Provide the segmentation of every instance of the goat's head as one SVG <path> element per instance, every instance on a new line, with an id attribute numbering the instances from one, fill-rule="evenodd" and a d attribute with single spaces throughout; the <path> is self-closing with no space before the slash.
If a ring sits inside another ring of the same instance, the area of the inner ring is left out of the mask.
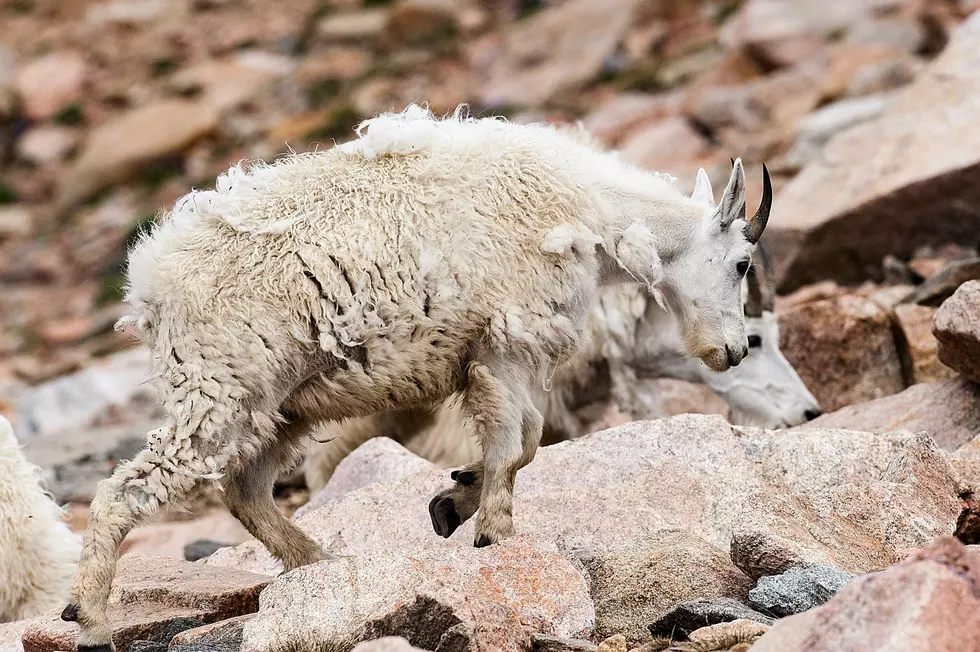
<path id="1" fill-rule="evenodd" d="M 820 405 L 780 350 L 778 321 L 774 311 L 774 295 L 764 248 L 760 247 L 756 258 L 746 276 L 744 287 L 746 297 L 744 305 L 746 331 L 748 336 L 749 354 L 738 367 L 721 374 L 706 373 L 702 376 L 707 385 L 728 402 L 732 410 L 732 421 L 737 424 L 773 428 L 790 427 L 810 420 L 822 414 Z"/>
<path id="2" fill-rule="evenodd" d="M 713 371 L 724 371 L 739 364 L 748 353 L 741 290 L 742 280 L 749 268 L 753 251 L 766 226 L 772 199 L 772 193 L 768 172 L 763 165 L 764 192 L 760 210 L 750 219 L 746 219 L 745 179 L 741 160 L 735 160 L 728 184 L 718 206 L 714 204 L 710 183 L 705 172 L 700 169 L 692 198 L 702 206 L 702 214 L 699 222 L 682 246 L 677 247 L 671 256 L 662 260 L 663 280 L 659 288 L 676 318 L 687 355 L 699 358 Z"/>

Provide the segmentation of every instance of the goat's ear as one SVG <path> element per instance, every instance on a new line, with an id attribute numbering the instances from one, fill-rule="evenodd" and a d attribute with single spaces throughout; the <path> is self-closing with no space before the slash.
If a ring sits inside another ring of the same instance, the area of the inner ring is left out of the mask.
<path id="1" fill-rule="evenodd" d="M 730 179 L 722 196 L 719 211 L 721 226 L 726 229 L 736 219 L 745 219 L 746 209 L 746 191 L 743 165 L 740 158 L 735 159 Z"/>
<path id="2" fill-rule="evenodd" d="M 631 226 L 626 229 L 616 241 L 615 248 L 615 258 L 617 262 L 623 269 L 637 280 L 651 287 L 659 283 L 663 277 L 662 264 L 657 251 L 655 238 L 649 228 L 635 221 Z"/>
<path id="3" fill-rule="evenodd" d="M 695 186 L 691 197 L 696 200 L 701 201 L 713 206 L 714 204 L 714 198 L 710 180 L 704 168 L 700 168 L 697 174 Z"/>

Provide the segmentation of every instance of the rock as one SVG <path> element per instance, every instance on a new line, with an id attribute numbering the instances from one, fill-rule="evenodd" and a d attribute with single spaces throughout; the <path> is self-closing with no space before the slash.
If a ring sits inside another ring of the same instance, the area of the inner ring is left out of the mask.
<path id="1" fill-rule="evenodd" d="M 45 120 L 53 116 L 65 107 L 82 100 L 88 67 L 80 54 L 72 52 L 53 52 L 32 61 L 19 70 L 14 79 L 14 85 L 22 99 L 22 110 L 26 116 L 34 120 Z"/>
<path id="2" fill-rule="evenodd" d="M 136 26 L 160 19 L 173 7 L 165 0 L 112 0 L 90 6 L 86 16 L 87 22 L 94 27 L 102 28 L 108 25 L 121 25 Z"/>
<path id="3" fill-rule="evenodd" d="M 851 404 L 872 400 L 900 392 L 905 387 L 901 367 L 888 312 L 869 300 L 851 293 L 836 298 L 810 302 L 778 313 L 782 352 L 824 409 L 830 412 Z"/>
<path id="4" fill-rule="evenodd" d="M 753 620 L 745 619 L 737 619 L 732 621 L 719 623 L 695 630 L 688 635 L 689 640 L 703 645 L 714 644 L 713 650 L 722 649 L 723 643 L 729 643 L 724 647 L 731 647 L 734 642 L 752 642 L 769 630 L 769 626 Z"/>
<path id="5" fill-rule="evenodd" d="M 592 134 L 610 146 L 614 146 L 638 127 L 642 127 L 650 123 L 662 121 L 678 114 L 682 106 L 684 97 L 683 93 L 672 93 L 657 95 L 633 92 L 628 92 L 613 96 L 584 118 L 583 125 Z"/>
<path id="6" fill-rule="evenodd" d="M 390 6 L 385 32 L 386 45 L 393 49 L 417 46 L 431 46 L 440 40 L 452 36 L 458 28 L 456 13 L 459 3 L 455 0 L 398 0 Z"/>
<path id="7" fill-rule="evenodd" d="M 953 451 L 971 440 L 980 430 L 980 387 L 964 379 L 954 379 L 936 383 L 921 383 L 891 396 L 845 407 L 794 428 L 800 430 L 812 428 L 825 429 L 839 428 L 882 433 L 898 430 L 927 433 L 943 450 Z"/>
<path id="8" fill-rule="evenodd" d="M 202 514 L 189 520 L 154 523 L 140 526 L 129 533 L 120 548 L 121 554 L 140 553 L 160 555 L 180 559 L 186 559 L 185 551 L 187 546 L 204 537 L 226 541 L 228 545 L 234 545 L 253 538 L 238 520 L 225 510 L 221 509 Z"/>
<path id="9" fill-rule="evenodd" d="M 849 93 L 857 81 L 879 66 L 899 60 L 903 57 L 902 53 L 891 47 L 879 44 L 863 45 L 848 43 L 832 45 L 820 59 L 825 61 L 826 68 L 822 82 L 822 99 L 826 101 L 836 100 Z M 890 89 L 883 87 L 880 92 Z"/>
<path id="10" fill-rule="evenodd" d="M 115 412 L 144 419 L 163 415 L 160 411 L 150 406 L 157 402 L 154 393 L 142 383 L 151 376 L 147 351 L 140 349 L 131 349 L 106 358 L 75 374 L 64 376 L 32 388 L 22 396 L 17 407 L 18 438 L 24 440 L 86 428 L 98 424 L 110 425 Z"/>
<path id="11" fill-rule="evenodd" d="M 15 621 L 0 623 L 0 651 L 5 652 L 23 652 L 22 635 L 33 622 L 33 619 Z"/>
<path id="12" fill-rule="evenodd" d="M 682 602 L 676 605 L 672 609 L 649 625 L 648 629 L 653 637 L 663 636 L 672 637 L 679 635 L 689 635 L 693 632 L 707 626 L 739 620 L 749 620 L 768 626 L 774 622 L 773 618 L 757 612 L 738 601 L 730 598 L 715 598 Z"/>
<path id="13" fill-rule="evenodd" d="M 605 638 L 621 632 L 632 646 L 640 644 L 646 636 L 645 624 L 660 618 L 678 602 L 704 598 L 727 597 L 742 601 L 746 600 L 751 581 L 733 565 L 727 553 L 715 547 L 692 533 L 680 530 L 665 530 L 644 538 L 636 539 L 624 548 L 599 555 L 588 564 L 592 580 L 592 595 L 596 611 L 596 636 Z"/>
<path id="14" fill-rule="evenodd" d="M 753 645 L 752 652 L 843 652 L 859 650 L 863 652 L 898 652 L 928 649 L 933 652 L 980 649 L 980 600 L 976 588 L 980 583 L 980 555 L 966 550 L 963 545 L 950 537 L 944 537 L 893 568 L 853 580 L 822 607 L 778 621 L 771 630 Z"/>
<path id="15" fill-rule="evenodd" d="M 564 92 L 577 90 L 598 76 L 607 60 L 624 38 L 632 20 L 632 15 L 637 2 L 633 0 L 609 0 L 601 4 L 586 0 L 570 0 L 558 5 L 547 7 L 527 19 L 509 25 L 499 58 L 494 63 L 481 93 L 481 104 L 491 108 L 507 106 L 536 107 Z"/>
<path id="16" fill-rule="evenodd" d="M 942 304 L 936 313 L 933 332 L 938 342 L 938 357 L 941 362 L 973 381 L 980 382 L 980 281 L 970 281 L 960 286 L 953 295 Z"/>
<path id="17" fill-rule="evenodd" d="M 8 238 L 19 237 L 28 237 L 34 232 L 33 217 L 29 209 L 21 205 L 13 205 L 11 206 L 0 206 L 0 241 Z"/>
<path id="18" fill-rule="evenodd" d="M 233 545 L 234 544 L 206 539 L 197 539 L 185 545 L 183 551 L 183 558 L 188 561 L 197 561 L 209 556 L 219 549 Z"/>
<path id="19" fill-rule="evenodd" d="M 328 44 L 341 43 L 361 44 L 378 42 L 384 34 L 388 19 L 388 13 L 386 8 L 365 9 L 360 11 L 332 14 L 319 21 L 316 28 L 318 38 Z"/>
<path id="20" fill-rule="evenodd" d="M 255 614 L 247 614 L 241 616 L 230 618 L 179 632 L 169 641 L 168 652 L 239 652 L 241 646 L 243 626 Z"/>
<path id="21" fill-rule="evenodd" d="M 351 652 L 424 652 L 424 651 L 411 645 L 407 640 L 401 637 L 392 636 L 388 636 L 373 640 L 362 642 L 353 647 Z"/>
<path id="22" fill-rule="evenodd" d="M 517 475 L 514 515 L 516 530 L 563 542 L 563 548 L 586 560 L 660 529 L 689 529 L 722 550 L 742 541 L 747 563 L 738 566 L 751 577 L 779 573 L 790 567 L 822 562 L 856 574 L 884 568 L 907 552 L 953 530 L 961 510 L 957 483 L 931 438 L 903 433 L 880 435 L 837 430 L 779 431 L 734 427 L 718 417 L 687 415 L 650 422 L 634 422 L 586 437 L 541 448 L 534 461 Z M 338 555 L 361 555 L 371 552 L 420 551 L 445 543 L 432 532 L 427 506 L 433 495 L 450 483 L 446 470 L 433 470 L 385 483 L 372 483 L 295 519 L 297 525 Z M 218 552 L 201 562 L 276 573 L 279 566 L 257 542 L 250 542 Z M 783 565 L 756 562 L 755 552 L 777 549 L 780 536 L 796 546 Z M 470 547 L 473 537 L 472 519 L 458 529 L 448 543 Z"/>
<path id="23" fill-rule="evenodd" d="M 951 261 L 945 264 L 924 282 L 903 298 L 902 302 L 937 307 L 947 299 L 963 284 L 972 280 L 980 280 L 980 258 L 974 257 Z"/>
<path id="24" fill-rule="evenodd" d="M 920 72 L 923 66 L 919 60 L 912 58 L 905 57 L 897 59 L 879 62 L 866 65 L 855 72 L 844 92 L 845 97 L 858 97 L 892 91 L 912 83 Z"/>
<path id="25" fill-rule="evenodd" d="M 789 292 L 806 283 L 830 278 L 847 284 L 881 277 L 880 263 L 886 253 L 907 259 L 918 245 L 971 241 L 980 229 L 980 214 L 968 208 L 980 204 L 980 192 L 973 180 L 977 173 L 980 136 L 962 116 L 975 115 L 980 109 L 980 81 L 974 73 L 980 61 L 980 14 L 975 14 L 956 30 L 948 47 L 913 83 L 898 93 L 881 117 L 832 137 L 819 160 L 811 162 L 776 197 L 767 234 L 780 292 Z"/>
<path id="26" fill-rule="evenodd" d="M 209 109 L 220 114 L 239 107 L 267 89 L 274 78 L 285 71 L 270 70 L 268 66 L 250 64 L 240 56 L 234 61 L 207 61 L 179 71 L 168 80 L 168 86 L 173 93 L 188 96 L 194 96 L 197 101 L 207 105 Z"/>
<path id="27" fill-rule="evenodd" d="M 685 118 L 677 116 L 667 119 L 636 131 L 621 144 L 620 149 L 623 159 L 630 162 L 655 171 L 669 168 L 672 164 L 696 161 L 710 152 L 710 144 Z"/>
<path id="28" fill-rule="evenodd" d="M 602 641 L 597 647 L 597 652 L 628 652 L 627 639 L 623 634 L 616 634 Z"/>
<path id="29" fill-rule="evenodd" d="M 533 632 L 532 637 L 533 648 L 535 652 L 596 652 L 596 646 L 588 641 L 579 639 L 571 639 Z"/>
<path id="30" fill-rule="evenodd" d="M 209 567 L 160 556 L 133 554 L 120 558 L 109 601 L 109 618 L 113 628 L 113 642 L 117 649 L 125 649 L 131 641 L 168 639 L 175 634 L 173 622 L 182 619 L 210 622 L 257 611 L 259 594 L 272 578 L 242 571 Z M 23 637 L 25 652 L 50 652 L 73 649 L 79 625 L 61 620 L 58 613 L 31 623 Z"/>
<path id="31" fill-rule="evenodd" d="M 765 613 L 770 613 L 778 617 L 784 617 L 815 608 L 825 603 L 842 587 L 854 578 L 853 574 L 843 572 L 833 567 L 821 564 L 802 568 L 793 568 L 780 575 L 761 577 L 756 586 L 748 592 L 750 606 Z"/>
<path id="32" fill-rule="evenodd" d="M 296 513 L 297 518 L 313 512 L 323 506 L 355 490 L 376 482 L 389 482 L 421 472 L 432 470 L 436 467 L 427 460 L 410 452 L 400 444 L 387 437 L 376 437 L 366 442 L 345 457 L 338 465 L 326 485 L 314 494 Z M 331 443 L 311 443 L 312 448 L 329 447 Z"/>
<path id="33" fill-rule="evenodd" d="M 850 26 L 846 39 L 848 43 L 863 44 L 885 44 L 912 56 L 920 52 L 926 40 L 925 26 L 917 21 L 909 20 L 902 17 L 879 17 L 863 20 Z"/>
<path id="34" fill-rule="evenodd" d="M 894 310 L 896 338 L 902 364 L 905 383 L 909 385 L 925 382 L 940 382 L 955 377 L 955 372 L 940 362 L 937 353 L 938 342 L 932 332 L 933 321 L 936 310 L 929 307 L 911 304 L 897 305 Z"/>
<path id="35" fill-rule="evenodd" d="M 283 575 L 264 591 L 260 613 L 245 625 L 242 652 L 287 648 L 301 644 L 327 647 L 391 635 L 404 636 L 411 644 L 430 650 L 469 649 L 520 650 L 530 646 L 530 635 L 521 624 L 543 633 L 580 639 L 590 635 L 595 615 L 583 571 L 567 560 L 553 543 L 518 536 L 493 547 L 478 548 L 448 540 L 424 549 L 378 552 L 314 564 Z M 454 647 L 467 640 L 472 647 Z"/>
<path id="36" fill-rule="evenodd" d="M 641 380 L 637 397 L 642 404 L 640 412 L 634 415 L 635 418 L 650 420 L 670 416 L 693 413 L 700 414 L 717 414 L 730 421 L 731 409 L 727 402 L 714 393 L 704 384 L 668 378 Z"/>
<path id="37" fill-rule="evenodd" d="M 845 99 L 823 107 L 803 118 L 798 124 L 796 140 L 791 151 L 787 154 L 785 162 L 794 168 L 798 168 L 817 158 L 828 140 L 836 134 L 855 125 L 879 117 L 884 111 L 893 96 L 887 94 L 853 99 Z"/>
<path id="38" fill-rule="evenodd" d="M 18 140 L 16 148 L 17 156 L 22 160 L 37 166 L 45 166 L 65 159 L 78 146 L 78 132 L 73 129 L 52 125 L 45 125 L 32 128 Z"/>
<path id="39" fill-rule="evenodd" d="M 64 212 L 109 185 L 133 177 L 143 165 L 171 154 L 178 154 L 202 137 L 212 132 L 218 126 L 219 112 L 206 103 L 172 99 L 158 101 L 130 112 L 94 130 L 88 138 L 78 158 L 67 172 L 58 190 L 57 211 Z"/>

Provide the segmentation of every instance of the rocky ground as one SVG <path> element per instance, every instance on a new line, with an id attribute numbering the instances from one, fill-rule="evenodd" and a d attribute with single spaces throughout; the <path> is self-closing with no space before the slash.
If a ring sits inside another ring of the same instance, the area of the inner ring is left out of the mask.
<path id="1" fill-rule="evenodd" d="M 280 506 L 341 559 L 278 576 L 279 568 L 212 496 L 202 495 L 193 514 L 167 513 L 127 537 L 112 600 L 117 648 L 123 650 L 527 650 L 827 650 L 979 650 L 980 518 L 980 164 L 980 4 L 961 0 L 550 0 L 111 0 L 8 0 L 0 6 L 0 405 L 58 501 L 70 505 L 75 529 L 83 528 L 95 483 L 136 451 L 163 415 L 146 387 L 147 355 L 110 327 L 119 316 L 124 246 L 156 212 L 242 158 L 270 158 L 347 139 L 359 118 L 421 100 L 444 113 L 467 101 L 475 113 L 560 122 L 578 120 L 630 161 L 675 175 L 690 190 L 698 166 L 723 186 L 734 155 L 747 162 L 751 206 L 758 200 L 763 160 L 773 172 L 777 196 L 765 241 L 774 256 L 782 350 L 826 411 L 807 425 L 775 432 L 729 426 L 725 404 L 702 386 L 663 380 L 648 383 L 653 406 L 668 420 L 632 423 L 614 411 L 596 412 L 599 435 L 546 448 L 518 478 L 515 518 L 519 536 L 497 547 L 472 549 L 470 525 L 447 542 L 432 533 L 425 505 L 447 479 L 444 472 L 389 441 L 371 441 L 346 460 L 325 490 L 310 498 L 298 477 L 281 478 Z M 73 626 L 51 617 L 0 625 L 0 650 L 72 650 Z"/>

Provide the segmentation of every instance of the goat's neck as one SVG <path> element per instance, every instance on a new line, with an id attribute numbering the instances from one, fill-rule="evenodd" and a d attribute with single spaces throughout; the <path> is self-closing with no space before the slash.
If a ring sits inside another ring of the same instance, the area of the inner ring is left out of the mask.
<path id="1" fill-rule="evenodd" d="M 597 207 L 597 223 L 592 227 L 604 240 L 600 253 L 600 285 L 610 285 L 634 280 L 616 263 L 614 254 L 617 241 L 629 227 L 638 222 L 652 232 L 662 264 L 666 264 L 690 243 L 701 223 L 702 207 L 691 199 L 664 186 L 663 182 L 644 172 L 628 169 L 622 175 L 604 174 L 590 184 L 589 188 Z"/>

